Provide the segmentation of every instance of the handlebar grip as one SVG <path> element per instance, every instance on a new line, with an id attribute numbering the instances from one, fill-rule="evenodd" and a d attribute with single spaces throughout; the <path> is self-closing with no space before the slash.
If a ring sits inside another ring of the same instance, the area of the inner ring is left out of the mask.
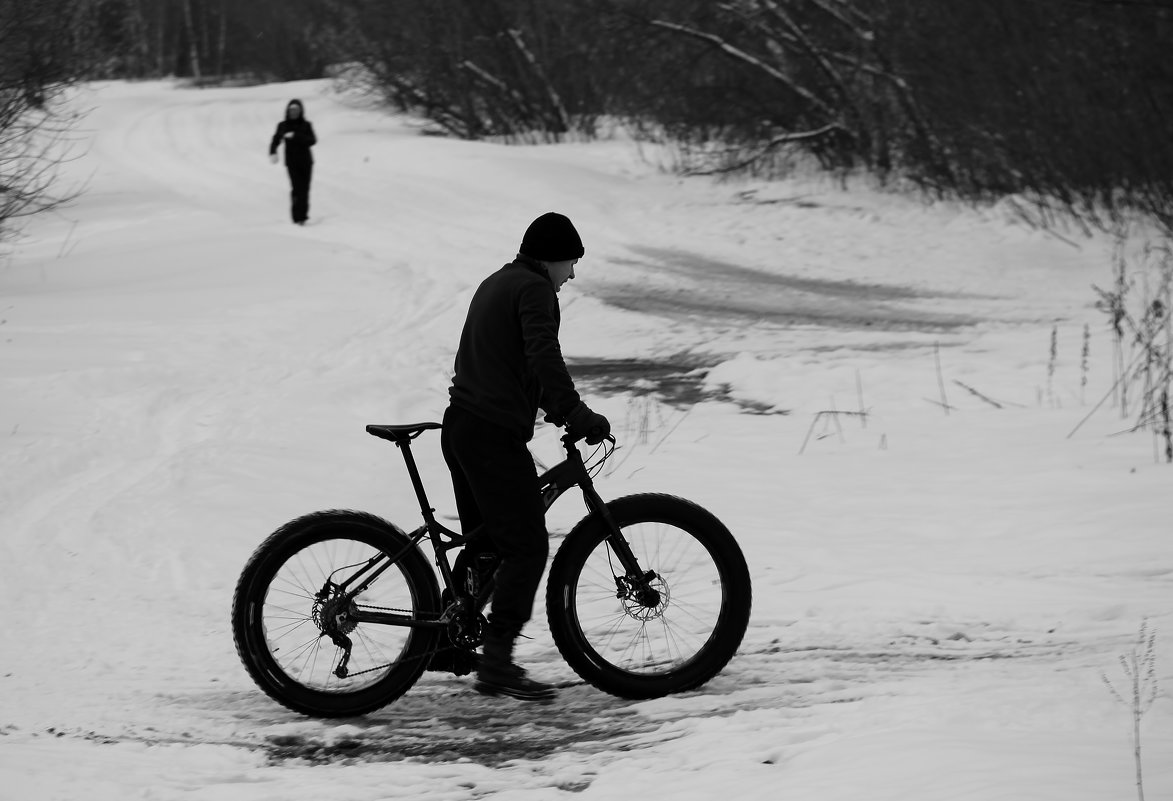
<path id="1" fill-rule="evenodd" d="M 575 433 L 567 430 L 561 438 L 562 441 L 567 448 L 574 446 L 578 442 L 586 439 L 597 431 L 597 428 L 586 434 Z M 599 442 L 608 441 L 613 445 L 617 445 L 617 441 L 614 435 L 608 434 Z"/>

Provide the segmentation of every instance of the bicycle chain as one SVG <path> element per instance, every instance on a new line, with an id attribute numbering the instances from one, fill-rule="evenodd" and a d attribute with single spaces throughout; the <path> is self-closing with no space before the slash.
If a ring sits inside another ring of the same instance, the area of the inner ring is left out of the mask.
<path id="1" fill-rule="evenodd" d="M 349 673 L 347 678 L 364 675 L 368 673 L 379 671 L 397 664 L 397 662 L 390 662 L 360 671 Z M 557 683 L 553 686 L 559 689 L 567 689 L 577 686 L 584 686 L 588 683 L 581 679 Z M 363 608 L 374 610 L 412 614 L 414 610 L 407 610 L 389 607 L 381 607 L 363 604 Z M 432 650 L 412 659 L 416 660 L 428 659 L 441 651 L 455 648 L 455 646 L 446 646 Z"/>
<path id="2" fill-rule="evenodd" d="M 357 676 L 379 671 L 404 661 L 406 660 L 399 660 L 391 662 L 365 669 L 361 671 L 348 672 L 347 679 Z M 364 604 L 361 608 L 371 610 L 387 612 L 396 612 L 411 615 L 415 614 L 413 610 L 402 609 L 390 607 L 382 607 Z M 418 661 L 424 659 L 428 659 L 446 648 L 443 647 L 432 650 L 413 658 L 409 661 Z M 446 646 L 450 648 L 455 646 Z"/>

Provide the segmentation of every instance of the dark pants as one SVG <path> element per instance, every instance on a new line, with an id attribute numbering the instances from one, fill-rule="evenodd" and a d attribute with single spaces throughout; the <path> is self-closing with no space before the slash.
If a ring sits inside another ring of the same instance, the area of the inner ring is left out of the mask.
<path id="1" fill-rule="evenodd" d="M 547 560 L 549 545 L 536 468 L 526 443 L 508 430 L 484 420 L 469 412 L 450 406 L 444 414 L 441 442 L 443 454 L 452 473 L 455 496 L 462 532 L 468 534 L 483 523 L 483 533 L 465 548 L 462 560 L 472 553 L 494 549 L 502 558 L 496 573 L 489 623 L 492 629 L 507 636 L 516 636 L 532 615 L 534 601 Z"/>
<path id="2" fill-rule="evenodd" d="M 287 162 L 286 165 L 291 184 L 291 210 L 292 218 L 295 223 L 303 223 L 308 219 L 309 203 L 309 193 L 313 166 L 313 162 Z"/>

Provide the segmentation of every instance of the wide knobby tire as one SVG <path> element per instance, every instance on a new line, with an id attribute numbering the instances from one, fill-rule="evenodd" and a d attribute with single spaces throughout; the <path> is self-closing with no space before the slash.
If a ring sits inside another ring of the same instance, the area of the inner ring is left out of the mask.
<path id="1" fill-rule="evenodd" d="M 708 681 L 725 667 L 739 646 L 748 625 L 752 602 L 749 572 L 743 554 L 729 530 L 712 513 L 689 501 L 668 495 L 644 494 L 621 498 L 606 505 L 644 571 L 655 571 L 653 583 L 660 601 L 651 607 L 621 597 L 616 580 L 625 573 L 607 539 L 607 529 L 597 514 L 585 518 L 570 532 L 555 556 L 547 585 L 547 613 L 552 636 L 565 660 L 583 680 L 611 694 L 632 699 L 652 698 L 693 689 Z"/>
<path id="2" fill-rule="evenodd" d="M 353 643 L 347 679 L 333 674 L 342 653 L 318 623 L 330 610 L 317 595 L 330 578 L 340 582 L 380 552 L 399 559 L 355 600 L 359 607 L 396 610 L 423 618 L 437 618 L 440 600 L 436 577 L 419 548 L 392 524 L 374 515 L 350 511 L 327 511 L 311 514 L 289 522 L 267 538 L 250 557 L 238 581 L 233 600 L 232 627 L 237 651 L 250 676 L 266 694 L 293 711 L 316 717 L 358 716 L 382 707 L 399 697 L 419 679 L 437 645 L 440 630 L 350 622 L 344 630 Z"/>

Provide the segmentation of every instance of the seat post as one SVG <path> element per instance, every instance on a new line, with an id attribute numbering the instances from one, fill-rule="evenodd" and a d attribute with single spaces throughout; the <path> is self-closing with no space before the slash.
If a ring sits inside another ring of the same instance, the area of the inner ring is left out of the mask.
<path id="1" fill-rule="evenodd" d="M 403 457 L 425 520 L 430 527 L 435 524 L 434 511 L 427 497 L 415 459 L 410 446 L 410 438 L 396 439 L 396 445 L 401 449 Z"/>

